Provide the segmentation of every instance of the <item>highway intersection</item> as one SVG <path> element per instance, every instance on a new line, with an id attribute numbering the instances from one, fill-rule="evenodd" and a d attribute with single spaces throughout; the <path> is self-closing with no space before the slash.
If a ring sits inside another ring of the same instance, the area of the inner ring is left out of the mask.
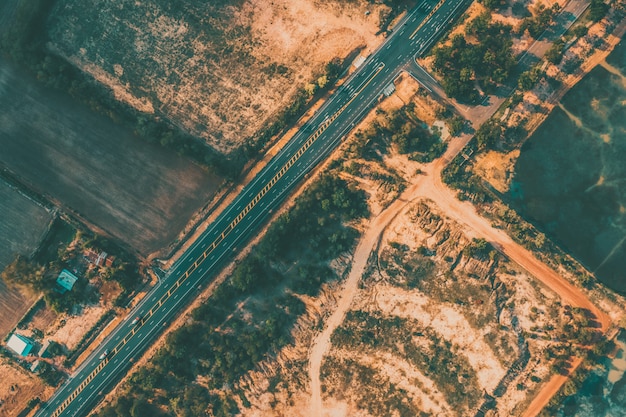
<path id="1" fill-rule="evenodd" d="M 378 101 L 382 93 L 417 56 L 423 54 L 446 30 L 450 22 L 468 8 L 473 0 L 426 0 L 399 22 L 386 40 L 337 90 L 303 126 L 299 131 L 257 175 L 169 270 L 166 275 L 144 298 L 129 315 L 106 339 L 39 411 L 35 416 L 85 416 L 123 375 L 173 319 L 183 306 L 187 305 L 197 294 L 199 289 L 232 259 L 234 254 L 283 202 L 300 181 L 335 149 L 342 140 Z M 426 86 L 432 80 L 424 80 Z M 108 354 L 99 359 L 106 350 Z"/>

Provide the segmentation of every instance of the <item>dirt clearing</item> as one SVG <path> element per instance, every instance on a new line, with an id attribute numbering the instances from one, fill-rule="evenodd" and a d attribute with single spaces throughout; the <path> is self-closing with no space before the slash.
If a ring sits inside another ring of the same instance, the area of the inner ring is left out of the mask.
<path id="1" fill-rule="evenodd" d="M 140 141 L 131 132 L 116 125 L 107 118 L 93 113 L 63 94 L 46 89 L 0 59 L 0 164 L 37 192 L 49 196 L 54 202 L 74 211 L 98 227 L 130 245 L 142 255 L 146 255 L 165 246 L 175 239 L 195 212 L 209 201 L 214 194 L 221 180 L 195 165 L 188 159 L 172 155 L 171 151 Z"/>

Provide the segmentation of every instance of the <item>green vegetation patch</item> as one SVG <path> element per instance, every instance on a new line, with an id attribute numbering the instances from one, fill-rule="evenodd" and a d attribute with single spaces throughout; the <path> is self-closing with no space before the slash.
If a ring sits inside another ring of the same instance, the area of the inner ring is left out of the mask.
<path id="1" fill-rule="evenodd" d="M 229 280 L 223 283 L 202 306 L 193 311 L 191 323 L 168 335 L 167 345 L 159 351 L 148 366 L 142 368 L 132 376 L 126 392 L 113 405 L 105 407 L 98 416 L 127 416 L 121 404 L 129 404 L 151 398 L 150 403 L 177 415 L 190 416 L 204 415 L 229 416 L 237 412 L 233 388 L 240 377 L 291 341 L 291 330 L 295 321 L 304 311 L 304 306 L 296 294 L 316 295 L 322 283 L 337 277 L 328 266 L 329 261 L 354 245 L 357 232 L 345 224 L 368 214 L 364 194 L 332 174 L 325 174 L 296 200 L 295 206 L 271 225 L 266 235 L 250 255 L 237 265 Z M 223 394 L 216 394 L 216 390 L 222 390 Z"/>
<path id="2" fill-rule="evenodd" d="M 359 409 L 366 410 L 371 416 L 411 416 L 424 417 L 430 415 L 421 411 L 415 404 L 410 401 L 408 392 L 390 381 L 389 378 L 353 359 L 347 358 L 342 359 L 330 357 L 325 359 L 321 369 L 321 378 L 326 381 L 333 378 L 335 383 L 325 385 L 327 395 L 337 398 L 345 397 L 347 392 L 353 394 L 352 399 Z"/>
<path id="3" fill-rule="evenodd" d="M 411 159 L 421 162 L 429 162 L 443 154 L 447 146 L 441 139 L 437 132 L 431 132 L 425 123 L 418 118 L 415 112 L 415 104 L 413 102 L 389 113 L 380 110 L 376 110 L 382 117 L 378 119 L 368 128 L 355 134 L 356 140 L 352 142 L 347 150 L 347 154 L 357 158 L 374 161 L 382 161 L 382 154 L 387 154 L 392 148 L 401 154 L 408 155 Z"/>
<path id="4" fill-rule="evenodd" d="M 474 85 L 477 81 L 485 93 L 493 92 L 496 86 L 508 79 L 515 62 L 512 53 L 512 48 L 511 26 L 498 22 L 492 22 L 491 13 L 487 11 L 466 24 L 465 34 L 458 34 L 453 37 L 450 45 L 441 46 L 433 51 L 434 58 L 433 67 L 443 78 L 442 84 L 447 95 L 468 102 L 476 102 L 480 96 Z"/>

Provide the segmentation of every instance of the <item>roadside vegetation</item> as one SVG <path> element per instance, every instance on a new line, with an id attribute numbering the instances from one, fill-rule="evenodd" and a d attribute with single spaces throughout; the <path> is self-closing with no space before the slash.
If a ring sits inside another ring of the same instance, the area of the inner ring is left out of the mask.
<path id="1" fill-rule="evenodd" d="M 382 116 L 366 130 L 356 133 L 356 139 L 347 151 L 356 158 L 374 161 L 381 159 L 383 154 L 388 154 L 393 151 L 401 155 L 406 155 L 412 160 L 420 162 L 429 162 L 440 156 L 445 151 L 447 144 L 441 140 L 439 132 L 429 130 L 427 125 L 416 116 L 415 109 L 415 104 L 411 102 L 405 106 L 387 113 L 383 111 L 377 111 Z"/>
<path id="2" fill-rule="evenodd" d="M 317 295 L 321 284 L 337 278 L 327 262 L 351 248 L 358 232 L 347 224 L 368 215 L 364 194 L 332 173 L 326 173 L 299 197 L 292 208 L 273 223 L 262 240 L 243 261 L 236 266 L 232 274 L 209 298 L 202 306 L 194 310 L 187 324 L 168 336 L 166 346 L 160 349 L 150 363 L 131 376 L 124 393 L 114 404 L 106 406 L 97 415 L 101 417 L 127 416 L 129 407 L 157 407 L 184 416 L 195 416 L 207 413 L 217 416 L 228 416 L 237 412 L 236 389 L 239 379 L 263 360 L 291 341 L 291 329 L 297 317 L 304 313 L 304 306 L 298 295 Z"/>
<path id="3" fill-rule="evenodd" d="M 432 53 L 434 57 L 433 66 L 434 70 L 443 77 L 442 84 L 447 95 L 464 102 L 476 102 L 481 96 L 477 88 L 477 84 L 483 92 L 488 94 L 493 93 L 497 86 L 504 83 L 510 77 L 512 69 L 515 63 L 512 52 L 512 27 L 503 23 L 492 21 L 491 12 L 487 11 L 469 22 L 465 27 L 465 33 L 454 35 L 449 44 L 438 47 Z"/>

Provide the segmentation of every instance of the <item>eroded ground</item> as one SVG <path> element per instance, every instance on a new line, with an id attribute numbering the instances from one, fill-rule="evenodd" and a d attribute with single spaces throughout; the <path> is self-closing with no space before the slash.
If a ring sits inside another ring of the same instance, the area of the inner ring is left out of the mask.
<path id="1" fill-rule="evenodd" d="M 340 288 L 327 288 L 318 298 L 306 300 L 307 314 L 301 317 L 293 331 L 295 343 L 279 352 L 276 360 L 265 361 L 236 387 L 249 403 L 242 415 L 339 416 L 418 415 L 474 415 L 479 408 L 495 408 L 504 415 L 519 414 L 527 400 L 526 395 L 550 376 L 550 356 L 561 349 L 552 340 L 563 325 L 575 320 L 557 301 L 557 296 L 539 285 L 503 256 L 473 240 L 474 233 L 450 219 L 431 201 L 422 198 L 406 201 L 411 194 L 401 194 L 402 184 L 417 185 L 424 180 L 419 171 L 420 165 L 392 152 L 392 156 L 355 159 L 349 141 L 344 150 L 346 175 L 358 182 L 368 194 L 373 217 L 351 259 L 340 258 L 334 265 L 338 273 L 349 271 Z M 381 117 L 406 102 L 392 97 L 383 103 L 377 117 Z M 407 97 L 415 101 L 423 114 L 429 114 L 420 94 Z M 364 124 L 375 123 L 376 116 L 372 115 Z"/>

